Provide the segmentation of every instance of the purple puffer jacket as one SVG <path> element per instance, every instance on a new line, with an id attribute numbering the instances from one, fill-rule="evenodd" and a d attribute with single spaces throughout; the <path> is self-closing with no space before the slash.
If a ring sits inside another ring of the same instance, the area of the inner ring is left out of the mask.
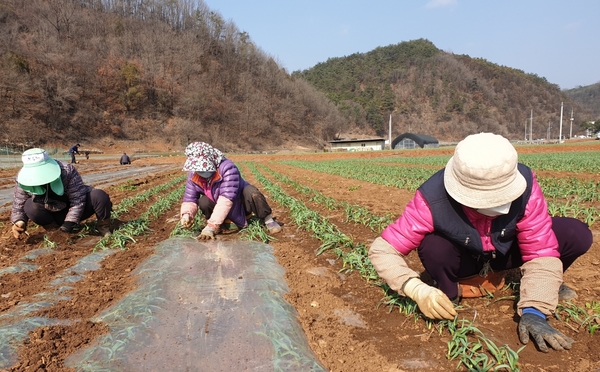
<path id="1" fill-rule="evenodd" d="M 214 202 L 221 196 L 231 200 L 233 204 L 227 216 L 227 218 L 239 226 L 246 226 L 246 214 L 244 206 L 242 191 L 249 183 L 243 179 L 237 166 L 230 159 L 225 159 L 218 165 L 218 176 L 214 177 L 210 185 L 204 182 L 201 177 L 195 176 L 195 172 L 189 172 L 183 197 L 183 202 L 188 202 L 197 203 L 200 196 L 203 195 L 209 196 Z M 205 191 L 210 186 L 210 195 Z"/>

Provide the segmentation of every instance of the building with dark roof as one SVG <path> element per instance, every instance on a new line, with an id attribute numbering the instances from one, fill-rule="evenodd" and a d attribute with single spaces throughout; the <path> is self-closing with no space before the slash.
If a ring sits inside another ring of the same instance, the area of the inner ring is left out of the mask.
<path id="1" fill-rule="evenodd" d="M 408 133 L 404 133 L 393 140 L 391 146 L 392 149 L 413 149 L 418 147 L 423 148 L 435 148 L 439 147 L 439 141 L 433 137 L 428 135 Z"/>
<path id="2" fill-rule="evenodd" d="M 339 140 L 335 140 L 329 141 L 331 151 L 368 151 L 383 150 L 385 146 L 385 139 L 381 138 L 372 138 L 370 139 L 361 139 Z"/>

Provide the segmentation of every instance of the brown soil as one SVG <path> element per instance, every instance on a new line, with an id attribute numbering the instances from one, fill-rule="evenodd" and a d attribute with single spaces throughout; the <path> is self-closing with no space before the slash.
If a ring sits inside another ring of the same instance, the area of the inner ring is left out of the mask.
<path id="1" fill-rule="evenodd" d="M 457 361 L 446 360 L 448 332 L 439 333 L 435 327 L 428 329 L 423 321 L 407 317 L 381 304 L 383 294 L 380 288 L 366 282 L 356 273 L 341 273 L 341 263 L 333 254 L 314 255 L 321 243 L 292 221 L 285 206 L 271 202 L 276 218 L 285 223 L 284 229 L 271 244 L 279 264 L 286 269 L 285 278 L 290 289 L 286 298 L 296 309 L 310 346 L 325 367 L 331 371 L 456 371 Z M 177 221 L 179 204 L 151 224 L 152 233 L 136 238 L 137 242 L 103 260 L 101 269 L 89 272 L 84 280 L 72 284 L 70 298 L 42 311 L 38 315 L 56 319 L 73 320 L 73 325 L 47 326 L 30 332 L 29 338 L 18 351 L 19 361 L 7 371 L 69 371 L 63 364 L 66 357 L 90 344 L 98 336 L 109 331 L 103 324 L 89 321 L 103 310 L 114 304 L 135 288 L 135 279 L 130 273 L 152 254 L 157 243 L 168 238 Z M 271 161 L 286 158 L 309 160 L 354 156 L 389 156 L 390 152 L 359 154 L 340 153 L 284 155 L 231 155 L 234 161 L 250 160 L 263 163 L 271 169 L 338 200 L 364 206 L 376 215 L 399 214 L 413 194 L 408 191 L 280 165 Z M 99 236 L 76 237 L 50 231 L 49 238 L 58 244 L 54 254 L 42 256 L 32 261 L 40 267 L 35 271 L 0 275 L 0 316 L 22 303 L 33 302 L 35 295 L 45 291 L 56 275 L 89 253 Z M 551 319 L 553 326 L 576 340 L 572 350 L 563 352 L 550 351 L 546 354 L 537 351 L 531 342 L 520 354 L 521 371 L 600 371 L 600 340 L 598 336 Z M 517 351 L 522 345 L 518 340 L 512 300 L 492 302 L 482 299 L 470 299 L 462 302 L 469 310 L 461 312 L 498 345 L 505 344 Z M 588 254 L 580 258 L 565 275 L 565 282 L 578 290 L 579 298 L 573 302 L 581 306 L 600 298 L 600 248 L 599 244 L 600 224 L 592 225 L 596 241 Z M 13 265 L 28 252 L 39 247 L 45 233 L 42 228 L 30 229 L 27 240 L 15 241 L 10 232 L 9 212 L 2 214 L 0 269 Z M 162 162 L 173 163 L 172 171 L 133 180 L 136 190 L 122 191 L 116 187 L 106 188 L 114 203 L 180 175 L 183 157 L 139 159 L 143 163 Z M 285 191 L 330 219 L 344 233 L 367 245 L 379 235 L 360 225 L 345 222 L 343 212 L 327 210 L 285 185 L 281 185 Z M 155 199 L 135 206 L 118 223 L 137 218 Z M 345 310 L 358 314 L 364 325 L 346 324 L 339 314 Z M 574 146 L 574 151 L 599 150 L 598 143 L 590 142 L 590 146 Z M 260 188 L 259 183 L 245 166 L 240 165 L 245 177 Z M 78 164 L 82 173 L 94 171 L 93 160 L 89 163 Z M 421 269 L 416 256 L 409 255 L 409 262 L 412 267 Z M 525 147 L 519 152 L 546 151 L 544 147 Z M 398 153 L 402 156 L 423 155 L 424 151 Z M 237 239 L 237 233 L 219 236 L 224 240 Z M 437 155 L 452 150 L 431 150 Z M 316 275 L 317 267 L 326 275 Z"/>

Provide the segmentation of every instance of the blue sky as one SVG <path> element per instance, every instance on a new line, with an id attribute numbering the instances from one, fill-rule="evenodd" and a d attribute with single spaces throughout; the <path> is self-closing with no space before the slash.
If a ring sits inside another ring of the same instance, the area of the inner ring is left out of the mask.
<path id="1" fill-rule="evenodd" d="M 225 20 L 233 22 L 240 31 L 246 31 L 257 46 L 267 54 L 274 57 L 288 72 L 307 69 L 332 57 L 341 57 L 356 53 L 365 53 L 378 47 L 421 38 L 427 39 L 444 51 L 485 59 L 493 63 L 518 69 L 544 77 L 550 82 L 559 85 L 561 89 L 568 89 L 600 82 L 600 0 L 572 0 L 568 1 L 546 0 L 431 0 L 427 1 L 403 0 L 202 0 L 210 9 L 221 14 Z"/>

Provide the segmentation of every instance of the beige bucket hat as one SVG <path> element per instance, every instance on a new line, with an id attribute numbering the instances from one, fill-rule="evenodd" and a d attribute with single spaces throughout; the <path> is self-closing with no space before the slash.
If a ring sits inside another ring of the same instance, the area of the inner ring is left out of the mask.
<path id="1" fill-rule="evenodd" d="M 497 207 L 512 202 L 524 193 L 526 186 L 526 180 L 518 170 L 518 158 L 517 151 L 505 137 L 491 133 L 481 133 L 468 136 L 457 144 L 454 154 L 448 162 L 445 169 L 444 182 L 445 187 L 450 196 L 463 205 L 476 209 L 484 209 Z"/>

